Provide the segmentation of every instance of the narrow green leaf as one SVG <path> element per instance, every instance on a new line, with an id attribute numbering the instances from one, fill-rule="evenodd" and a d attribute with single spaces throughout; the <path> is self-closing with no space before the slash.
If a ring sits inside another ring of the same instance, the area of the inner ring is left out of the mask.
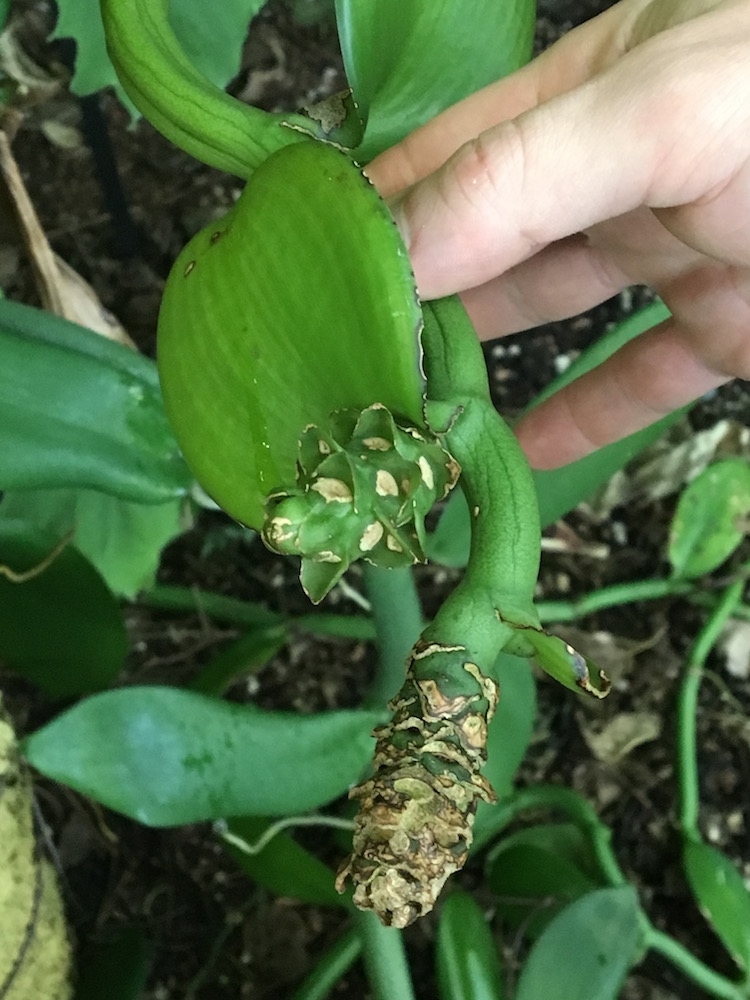
<path id="1" fill-rule="evenodd" d="M 22 517 L 42 529 L 60 535 L 73 530 L 72 544 L 95 566 L 113 592 L 123 597 L 132 598 L 143 589 L 153 584 L 163 548 L 167 543 L 190 527 L 190 515 L 184 500 L 179 499 L 160 504 L 139 504 L 93 490 L 50 489 L 46 490 L 16 490 L 5 494 L 0 505 L 0 519 Z"/>
<path id="2" fill-rule="evenodd" d="M 590 695 L 597 698 L 604 698 L 611 690 L 611 682 L 607 675 L 588 658 L 581 654 L 561 638 L 533 628 L 528 628 L 523 630 L 523 636 L 533 648 L 535 662 L 549 675 L 568 689 Z"/>
<path id="3" fill-rule="evenodd" d="M 83 556 L 70 545 L 57 552 L 62 536 L 44 533 L 23 521 L 0 519 L 0 564 L 7 572 L 0 572 L 0 662 L 34 682 L 52 697 L 68 697 L 98 690 L 111 682 L 123 666 L 129 647 L 120 608 L 97 572 Z M 54 559 L 42 571 L 21 582 L 14 582 L 8 578 L 7 570 L 17 574 L 40 568 L 52 554 Z"/>
<path id="4" fill-rule="evenodd" d="M 438 994 L 441 1000 L 505 1000 L 506 996 L 498 951 L 486 919 L 478 905 L 468 893 L 459 890 L 451 893 L 445 901 L 441 913 L 436 945 Z"/>
<path id="5" fill-rule="evenodd" d="M 362 948 L 361 936 L 356 927 L 352 927 L 335 942 L 318 960 L 316 965 L 293 995 L 292 1000 L 326 1000 L 332 993 L 338 982 L 343 978 L 360 955 Z"/>
<path id="6" fill-rule="evenodd" d="M 161 503 L 183 495 L 192 480 L 177 448 L 163 410 L 155 365 L 134 351 L 114 343 L 89 330 L 36 309 L 3 299 L 0 309 L 0 490 L 75 486 L 96 489 L 136 502 Z"/>
<path id="7" fill-rule="evenodd" d="M 670 530 L 668 553 L 675 576 L 691 579 L 710 573 L 724 562 L 738 546 L 750 529 L 750 464 L 745 458 L 733 457 L 714 462 L 701 472 L 686 488 L 680 496 Z"/>
<path id="8" fill-rule="evenodd" d="M 349 83 L 366 120 L 365 139 L 355 154 L 359 162 L 365 162 L 452 104 L 523 65 L 531 56 L 535 16 L 534 0 L 513 0 L 500 4 L 492 0 L 410 0 L 381 0 L 373 5 L 354 0 L 337 0 L 336 7 L 340 41 Z"/>
<path id="9" fill-rule="evenodd" d="M 511 793 L 515 774 L 527 750 L 531 738 L 536 712 L 536 686 L 528 661 L 501 652 L 496 662 L 495 675 L 500 685 L 500 698 L 497 710 L 489 726 L 487 747 L 488 761 L 483 771 L 484 776 L 490 781 L 500 800 Z M 473 829 L 474 833 L 473 850 L 479 850 L 492 834 L 492 816 L 495 806 L 480 802 Z"/>
<path id="10" fill-rule="evenodd" d="M 534 472 L 540 507 L 540 518 L 543 526 L 553 523 L 588 497 L 617 471 L 622 468 L 638 454 L 653 443 L 673 424 L 683 417 L 687 410 L 682 409 L 623 439 L 598 450 L 584 458 L 556 470 Z M 668 318 L 670 314 L 665 305 L 658 300 L 638 311 L 605 333 L 581 355 L 533 401 L 528 409 L 532 409 L 563 387 L 600 364 L 631 340 Z"/>
<path id="11" fill-rule="evenodd" d="M 153 686 L 112 691 L 87 699 L 31 735 L 24 743 L 25 756 L 41 772 L 126 815 L 152 826 L 174 825 L 237 815 L 293 814 L 314 809 L 341 795 L 360 777 L 372 753 L 371 729 L 383 716 L 361 711 L 340 711 L 308 716 L 266 711 L 227 703 L 178 689 Z"/>
<path id="12" fill-rule="evenodd" d="M 284 148 L 261 163 L 231 213 L 197 235 L 179 257 L 168 279 L 160 315 L 158 353 L 165 403 L 185 456 L 207 492 L 235 518 L 257 528 L 262 523 L 265 497 L 273 489 L 294 483 L 298 440 L 307 424 L 327 427 L 331 410 L 349 407 L 360 409 L 378 401 L 403 418 L 421 422 L 421 379 L 419 374 L 417 332 L 420 318 L 408 256 L 386 207 L 359 169 L 340 151 L 312 140 Z"/>
<path id="13" fill-rule="evenodd" d="M 721 852 L 712 846 L 701 841 L 688 839 L 684 842 L 683 855 L 683 865 L 694 896 L 703 914 L 736 962 L 744 970 L 750 969 L 750 895 L 743 879 L 732 862 Z"/>
<path id="14" fill-rule="evenodd" d="M 289 833 L 279 832 L 258 854 L 250 854 L 229 843 L 225 846 L 241 869 L 257 883 L 277 895 L 288 897 L 310 904 L 350 908 L 351 904 L 348 897 L 337 892 L 334 886 L 334 873 L 330 868 L 295 841 Z M 271 821 L 260 817 L 241 817 L 228 820 L 229 833 L 251 845 L 264 833 Z"/>
<path id="15" fill-rule="evenodd" d="M 254 630 L 232 643 L 203 667 L 190 684 L 192 690 L 206 695 L 221 696 L 232 681 L 238 677 L 258 671 L 288 642 L 288 631 L 285 626 L 274 626 Z"/>
<path id="16" fill-rule="evenodd" d="M 105 997 L 109 1000 L 138 1000 L 144 990 L 149 969 L 151 948 L 142 930 L 135 927 L 124 927 L 114 937 L 90 943 L 83 948 L 77 964 L 77 981 L 75 991 L 75 1000 L 100 1000 Z"/>
<path id="17" fill-rule="evenodd" d="M 630 885 L 616 888 L 599 889 L 584 896 L 566 907 L 549 925 L 534 946 L 521 974 L 514 1000 L 570 1000 L 574 997 L 584 997 L 588 1000 L 615 1000 L 629 968 L 637 959 L 642 946 L 639 905 L 635 891 Z"/>

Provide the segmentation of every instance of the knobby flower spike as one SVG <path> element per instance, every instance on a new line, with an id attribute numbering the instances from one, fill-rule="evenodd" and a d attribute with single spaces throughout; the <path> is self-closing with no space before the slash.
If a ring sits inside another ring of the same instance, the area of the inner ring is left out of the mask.
<path id="1" fill-rule="evenodd" d="M 359 803 L 351 854 L 338 873 L 337 887 L 353 880 L 355 904 L 375 911 L 385 924 L 403 927 L 431 909 L 447 877 L 465 864 L 477 805 L 495 797 L 481 770 L 486 758 L 487 729 L 501 695 L 492 670 L 501 650 L 533 657 L 564 685 L 602 697 L 607 679 L 561 640 L 543 634 L 533 602 L 541 546 L 537 501 L 530 471 L 514 436 L 492 405 L 481 347 L 458 298 L 419 307 L 408 255 L 387 208 L 357 166 L 341 149 L 342 132 L 323 141 L 309 117 L 271 116 L 240 104 L 207 82 L 184 55 L 168 25 L 165 0 L 102 0 L 110 52 L 133 101 L 167 136 L 204 161 L 250 180 L 234 208 L 191 240 L 178 259 L 167 282 L 159 320 L 158 357 L 165 407 L 186 460 L 208 493 L 235 518 L 259 530 L 269 548 L 302 558 L 301 582 L 313 601 L 319 601 L 357 557 L 388 568 L 424 559 L 424 515 L 459 481 L 472 515 L 471 553 L 465 576 L 419 639 L 408 659 L 405 684 L 390 704 L 392 719 L 378 729 L 372 776 L 351 791 Z"/>

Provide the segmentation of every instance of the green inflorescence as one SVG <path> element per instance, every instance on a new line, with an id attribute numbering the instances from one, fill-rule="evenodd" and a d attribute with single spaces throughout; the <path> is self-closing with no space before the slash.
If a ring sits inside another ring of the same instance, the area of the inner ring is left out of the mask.
<path id="1" fill-rule="evenodd" d="M 457 481 L 460 470 L 456 462 L 428 432 L 396 421 L 387 408 L 377 403 L 362 411 L 346 410 L 334 412 L 327 432 L 314 425 L 306 427 L 299 443 L 296 486 L 275 491 L 268 498 L 262 536 L 266 545 L 276 553 L 302 556 L 301 583 L 313 602 L 320 601 L 355 559 L 363 558 L 379 566 L 398 567 L 424 561 L 425 517 L 435 502 L 445 496 Z"/>

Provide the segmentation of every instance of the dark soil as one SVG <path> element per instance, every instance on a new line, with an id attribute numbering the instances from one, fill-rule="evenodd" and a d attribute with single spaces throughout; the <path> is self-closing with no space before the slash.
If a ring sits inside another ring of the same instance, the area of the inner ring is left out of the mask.
<path id="1" fill-rule="evenodd" d="M 42 780 L 38 796 L 61 871 L 72 928 L 81 947 L 129 924 L 144 928 L 153 948 L 145 1000 L 211 1000 L 289 997 L 324 949 L 339 936 L 344 918 L 331 911 L 274 898 L 245 878 L 205 826 L 158 832 L 143 828 Z M 551 683 L 540 680 L 537 728 L 519 780 L 570 785 L 585 794 L 612 828 L 616 853 L 653 919 L 708 963 L 731 975 L 731 963 L 692 903 L 681 873 L 675 818 L 675 702 L 683 660 L 702 618 L 689 604 L 675 600 L 611 609 L 578 623 L 599 643 L 601 658 L 615 662 L 616 692 L 593 710 Z M 169 145 L 144 121 L 129 130 L 126 114 L 110 94 L 82 105 L 65 92 L 26 113 L 13 147 L 53 248 L 87 279 L 146 354 L 154 353 L 156 312 L 169 265 L 190 236 L 234 201 L 240 183 L 196 163 Z M 601 523 L 584 507 L 548 533 L 557 546 L 544 554 L 539 596 L 553 598 L 587 593 L 612 583 L 664 574 L 664 546 L 674 498 L 668 497 L 615 508 Z M 701 693 L 699 730 L 703 830 L 750 877 L 750 809 L 749 680 L 730 676 L 717 656 Z M 300 105 L 344 85 L 333 26 L 328 20 L 301 27 L 282 3 L 273 3 L 257 20 L 234 91 L 268 109 Z M 259 601 L 292 613 L 308 609 L 291 565 L 278 561 L 219 514 L 206 512 L 195 528 L 166 552 L 160 579 Z M 311 711 L 357 704 L 374 666 L 374 652 L 367 644 L 301 637 L 245 686 L 261 706 Z M 487 357 L 499 406 L 511 416 L 609 325 L 648 299 L 648 292 L 635 289 L 571 321 L 488 345 Z M 183 684 L 233 633 L 188 616 L 156 612 L 136 604 L 127 611 L 134 647 L 129 680 Z M 589 742 L 608 720 L 623 712 L 655 716 L 659 734 L 615 762 L 596 758 Z M 704 996 L 664 963 L 649 959 L 632 974 L 622 995 L 630 1000 L 696 1000 Z M 602 6 L 590 0 L 552 0 L 542 3 L 537 45 L 544 46 Z M 726 416 L 750 424 L 748 388 L 735 384 L 698 406 L 691 417 L 694 429 L 708 428 Z M 435 997 L 431 953 L 436 923 L 428 917 L 406 935 L 421 998 Z M 20 730 L 32 729 L 50 710 L 31 690 L 7 677 L 2 679 Z M 2 284 L 10 296 L 35 303 L 30 271 L 23 258 L 1 258 Z M 456 573 L 427 567 L 418 576 L 428 609 L 455 583 Z M 332 994 L 341 998 L 369 996 L 362 970 L 357 965 Z M 28 3 L 29 27 L 38 40 L 48 12 L 44 3 Z M 334 864 L 337 848 L 322 834 L 303 840 Z M 64 148 L 50 140 L 49 122 L 67 125 L 72 142 Z M 120 181 L 100 169 L 110 141 Z M 43 60 L 67 57 L 66 50 L 37 44 Z M 336 610 L 360 610 L 340 592 L 333 599 Z M 509 939 L 505 955 L 513 972 L 519 957 Z M 475 870 L 462 877 L 469 889 L 479 885 Z"/>

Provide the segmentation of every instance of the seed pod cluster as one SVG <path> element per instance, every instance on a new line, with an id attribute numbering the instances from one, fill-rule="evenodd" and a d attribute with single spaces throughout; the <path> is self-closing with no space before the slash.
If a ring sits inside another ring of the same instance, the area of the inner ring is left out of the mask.
<path id="1" fill-rule="evenodd" d="M 306 428 L 299 443 L 296 486 L 273 491 L 268 497 L 262 536 L 266 545 L 275 552 L 302 556 L 301 582 L 307 594 L 317 604 L 355 559 L 362 558 L 378 566 L 397 567 L 424 561 L 424 518 L 436 500 L 445 496 L 458 479 L 460 468 L 434 437 L 411 425 L 398 423 L 386 407 L 376 403 L 363 411 L 344 410 L 333 413 L 327 432 L 312 424 Z"/>

